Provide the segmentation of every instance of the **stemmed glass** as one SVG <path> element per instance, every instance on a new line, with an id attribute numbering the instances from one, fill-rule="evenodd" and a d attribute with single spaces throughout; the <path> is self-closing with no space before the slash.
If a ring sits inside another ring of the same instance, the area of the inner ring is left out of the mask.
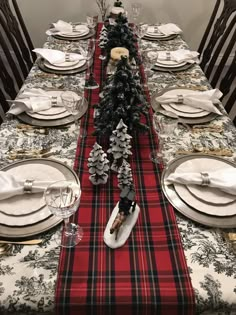
<path id="1" fill-rule="evenodd" d="M 136 33 L 138 37 L 138 43 L 140 50 L 141 48 L 141 41 L 144 36 L 147 32 L 148 28 L 148 24 L 140 23 L 141 24 L 137 24 L 135 28 L 136 29 Z"/>
<path id="2" fill-rule="evenodd" d="M 60 246 L 64 247 L 73 247 L 78 244 L 81 240 L 83 236 L 83 229 L 78 225 L 69 222 L 69 217 L 76 212 L 80 203 L 81 191 L 79 182 L 77 183 L 65 180 L 61 180 L 53 183 L 47 187 L 44 193 L 44 197 L 46 204 L 53 215 L 63 218 L 64 222 L 64 228 L 62 233 Z"/>
<path id="3" fill-rule="evenodd" d="M 131 6 L 132 15 L 134 22 L 134 24 L 140 15 L 142 7 L 142 4 L 140 3 L 134 2 L 136 3 L 132 3 Z"/>
<path id="4" fill-rule="evenodd" d="M 172 137 L 174 136 L 174 132 L 178 124 L 178 116 L 173 113 L 171 113 L 171 117 L 163 115 L 159 112 L 155 112 L 153 115 L 153 121 L 152 119 L 153 126 L 155 131 L 158 136 L 158 150 L 152 151 L 150 154 L 150 158 L 152 162 L 160 164 L 166 165 L 166 162 L 164 158 L 163 152 L 163 148 L 165 141 L 168 137 Z M 166 110 L 166 114 L 168 115 L 168 113 Z"/>
<path id="5" fill-rule="evenodd" d="M 93 29 L 97 26 L 98 21 L 98 17 L 97 13 L 93 12 L 95 13 L 87 13 L 86 18 L 87 23 L 88 27 L 88 28 Z"/>
<path id="6" fill-rule="evenodd" d="M 147 86 L 148 82 L 149 75 L 151 75 L 153 71 L 152 72 L 152 67 L 153 67 L 157 58 L 157 53 L 154 51 L 146 51 L 148 52 L 144 52 L 142 56 L 142 59 L 144 67 L 145 77 L 146 81 L 144 85 Z"/>
<path id="7" fill-rule="evenodd" d="M 93 58 L 96 46 L 96 41 L 95 39 L 91 39 L 88 44 L 88 47 L 86 51 L 81 47 L 79 47 L 81 53 L 86 60 L 87 64 L 88 74 L 87 74 L 88 76 L 85 81 L 85 88 L 88 89 L 95 89 L 99 87 L 99 85 L 96 81 L 94 77 L 93 73 L 91 69 Z"/>
<path id="8" fill-rule="evenodd" d="M 78 118 L 77 117 L 79 114 L 84 112 L 85 100 L 85 99 L 82 92 L 81 91 L 77 91 L 76 93 L 72 91 L 66 91 L 61 94 L 61 97 L 63 104 L 68 112 L 72 115 L 74 116 L 75 128 L 75 134 L 77 135 L 79 131 L 79 137 L 83 138 L 84 137 L 86 136 L 86 131 L 84 130 L 80 127 L 79 126 Z"/>

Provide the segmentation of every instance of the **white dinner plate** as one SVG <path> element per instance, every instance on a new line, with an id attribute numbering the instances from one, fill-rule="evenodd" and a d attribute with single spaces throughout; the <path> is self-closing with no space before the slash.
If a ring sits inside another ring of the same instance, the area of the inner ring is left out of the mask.
<path id="1" fill-rule="evenodd" d="M 229 194 L 224 192 L 219 189 L 206 186 L 196 185 L 187 185 L 188 190 L 196 197 L 201 200 L 208 203 L 216 205 L 223 205 L 231 203 L 236 201 L 236 195 Z M 205 158 L 206 159 L 197 159 L 186 161 L 177 167 L 175 171 L 179 173 L 184 172 L 195 172 L 197 173 L 215 171 L 225 167 L 234 169 L 234 167 L 227 164 L 223 161 L 209 159 Z M 236 208 L 235 213 L 236 215 Z"/>
<path id="2" fill-rule="evenodd" d="M 32 112 L 27 112 L 27 115 L 34 118 L 44 120 L 51 120 L 58 119 L 70 116 L 71 114 L 66 110 L 64 106 L 54 106 L 49 109 L 42 111 L 31 113 Z M 60 96 L 63 91 L 59 90 L 61 91 L 47 91 L 48 94 L 53 96 L 57 96 L 59 105 L 63 105 L 62 102 L 61 100 L 60 102 Z M 74 93 L 76 98 L 79 98 L 79 95 L 74 92 L 71 93 Z"/>
<path id="3" fill-rule="evenodd" d="M 161 108 L 162 107 L 166 110 L 174 113 L 180 117 L 195 118 L 203 117 L 209 115 L 209 112 L 208 111 L 204 111 L 204 109 L 202 112 L 192 113 L 188 113 L 180 111 L 177 110 L 172 107 L 171 105 L 167 104 L 161 104 Z"/>
<path id="4" fill-rule="evenodd" d="M 187 61 L 177 62 L 178 61 L 168 60 L 156 60 L 155 66 L 163 67 L 168 68 L 174 68 L 181 67 L 187 64 Z"/>
<path id="5" fill-rule="evenodd" d="M 175 170 L 179 165 L 188 160 L 192 160 L 201 158 L 204 159 L 206 158 L 214 160 L 218 160 L 222 161 L 228 165 L 236 166 L 235 164 L 229 161 L 222 158 L 222 157 L 194 154 L 178 157 L 172 160 L 165 169 L 162 174 L 161 183 L 162 190 L 169 201 L 180 213 L 194 221 L 204 225 L 213 227 L 222 228 L 236 228 L 236 215 L 226 216 L 210 215 L 200 211 L 186 203 L 177 193 L 173 185 L 166 185 L 166 179 L 171 173 L 175 172 Z M 186 189 L 191 196 L 190 191 L 186 188 Z M 220 209 L 222 209 L 223 205 Z"/>
<path id="6" fill-rule="evenodd" d="M 161 104 L 161 105 L 165 110 L 170 111 L 181 117 L 194 118 L 198 118 L 206 116 L 210 114 L 208 111 L 203 110 L 195 112 L 196 111 L 184 112 L 177 109 L 179 108 L 173 108 L 173 105 L 167 104 Z M 172 89 L 162 94 L 162 96 L 165 95 L 173 95 L 180 94 L 178 95 L 184 94 L 191 91 L 190 89 Z M 199 91 L 193 91 L 197 93 L 202 93 Z M 177 106 L 179 105 L 177 104 L 176 104 Z M 192 108 L 195 109 L 195 107 Z M 196 109 L 199 110 L 199 108 Z M 190 105 L 189 107 L 191 107 Z M 186 107 L 185 108 L 186 110 Z"/>
<path id="7" fill-rule="evenodd" d="M 169 105 L 174 109 L 178 111 L 178 112 L 191 113 L 199 113 L 203 111 L 204 111 L 204 110 L 200 108 L 196 108 L 188 105 L 175 103 L 170 103 Z"/>
<path id="8" fill-rule="evenodd" d="M 51 215 L 51 213 L 45 204 L 43 196 L 43 192 L 39 193 L 25 194 L 13 197 L 0 201 L 0 224 L 4 224 L 10 226 L 21 226 L 33 224 L 40 221 L 44 220 Z M 35 163 L 28 162 L 27 164 L 24 160 L 24 163 L 17 163 L 10 168 L 4 171 L 18 178 L 23 180 L 28 179 L 32 179 L 42 181 L 50 181 L 52 182 L 66 179 L 66 178 L 62 171 L 58 168 L 51 164 L 52 165 L 41 162 Z"/>
<path id="9" fill-rule="evenodd" d="M 84 59 L 81 60 L 64 62 L 59 65 L 49 63 L 47 60 L 44 60 L 44 63 L 45 67 L 46 67 L 53 70 L 70 70 L 79 68 L 86 64 L 86 60 Z"/>

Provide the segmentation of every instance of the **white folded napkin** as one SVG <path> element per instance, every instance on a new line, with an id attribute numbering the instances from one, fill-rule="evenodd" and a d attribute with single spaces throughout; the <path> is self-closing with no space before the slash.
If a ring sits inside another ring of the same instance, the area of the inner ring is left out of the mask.
<path id="1" fill-rule="evenodd" d="M 195 108 L 200 108 L 207 111 L 215 113 L 219 115 L 223 114 L 215 107 L 214 103 L 220 103 L 219 99 L 223 96 L 222 92 L 217 89 L 211 89 L 213 90 L 203 91 L 190 91 L 182 93 L 178 93 L 178 90 L 176 90 L 176 93 L 171 95 L 167 93 L 163 94 L 162 96 L 156 97 L 156 101 L 162 104 L 179 103 L 181 98 L 181 103 L 187 105 L 191 106 Z"/>
<path id="2" fill-rule="evenodd" d="M 10 198 L 17 195 L 21 195 L 27 192 L 24 190 L 25 180 L 19 179 L 16 177 L 11 175 L 6 172 L 0 171 L 0 200 L 2 200 Z M 53 183 L 52 181 L 34 181 L 32 185 L 32 193 L 36 193 L 43 192 L 49 185 Z"/>
<path id="3" fill-rule="evenodd" d="M 19 115 L 21 113 L 25 111 L 33 112 L 37 112 L 49 109 L 53 106 L 63 106 L 60 95 L 59 93 L 58 96 L 52 96 L 48 93 L 42 89 L 39 89 L 33 88 L 31 89 L 26 89 L 12 105 L 8 113 L 15 115 Z"/>
<path id="4" fill-rule="evenodd" d="M 33 50 L 35 52 L 40 56 L 42 57 L 50 63 L 54 65 L 59 65 L 66 62 L 66 56 L 68 56 L 68 53 L 62 51 L 51 49 L 37 48 Z M 81 55 L 76 53 L 69 53 L 69 62 L 77 62 L 84 59 L 85 58 Z"/>
<path id="5" fill-rule="evenodd" d="M 236 195 L 236 168 L 229 167 L 225 167 L 214 171 L 210 171 L 208 172 L 207 170 L 203 173 L 207 173 L 209 178 L 209 185 L 207 186 L 217 188 L 224 192 L 234 195 Z M 203 179 L 204 174 L 203 176 L 201 173 L 191 172 L 182 172 L 180 173 L 176 172 L 172 174 L 171 174 L 165 179 L 165 183 L 168 185 L 174 183 L 178 183 L 186 185 L 190 184 L 201 185 L 202 185 Z"/>
<path id="6" fill-rule="evenodd" d="M 167 23 L 159 26 L 149 26 L 147 32 L 148 33 L 153 33 L 153 34 L 157 33 L 157 28 L 160 33 L 166 35 L 166 36 L 174 34 L 181 34 L 182 32 L 182 30 L 175 24 L 171 23 Z"/>
<path id="7" fill-rule="evenodd" d="M 188 61 L 186 62 L 190 63 L 198 63 L 199 61 L 198 59 L 199 53 L 195 51 L 193 51 L 182 49 L 178 49 L 180 50 L 172 51 L 159 51 L 157 54 L 157 60 L 170 60 L 178 62 Z M 168 59 L 169 58 L 171 59 Z"/>
<path id="8" fill-rule="evenodd" d="M 88 32 L 89 32 L 89 28 L 85 25 L 81 24 L 77 25 L 74 25 L 70 23 L 60 20 L 59 20 L 55 23 L 53 23 L 54 28 L 50 29 L 45 33 L 48 35 L 53 35 L 63 33 L 61 34 L 67 35 L 67 34 L 71 35 L 71 33 L 75 34 L 76 35 L 84 34 Z"/>

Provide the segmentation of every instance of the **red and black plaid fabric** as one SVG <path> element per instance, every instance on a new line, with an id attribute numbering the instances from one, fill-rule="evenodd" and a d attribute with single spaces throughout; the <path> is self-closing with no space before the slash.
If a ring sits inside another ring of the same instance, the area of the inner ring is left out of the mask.
<path id="1" fill-rule="evenodd" d="M 74 219 L 84 230 L 84 236 L 81 242 L 74 248 L 61 250 L 56 293 L 56 314 L 103 315 L 111 314 L 116 315 L 146 315 L 161 314 L 165 315 L 186 314 L 194 314 L 194 295 L 182 246 L 173 208 L 164 197 L 161 187 L 161 172 L 157 165 L 151 162 L 149 158 L 150 151 L 156 148 L 155 135 L 152 130 L 147 134 L 134 136 L 132 143 L 132 155 L 130 160 L 136 194 L 136 200 L 141 209 L 138 220 L 123 248 L 111 249 L 107 247 L 103 240 L 104 231 L 112 211 L 119 199 L 120 191 L 117 186 L 117 174 L 111 171 L 106 185 L 93 186 L 89 180 L 87 161 L 89 154 L 96 139 L 91 134 L 93 130 L 93 110 L 92 105 L 99 101 L 99 90 L 93 90 L 87 94 L 89 102 L 89 110 L 82 120 L 82 124 L 89 134 L 86 138 L 78 141 L 78 145 L 75 163 L 75 169 L 81 181 L 82 193 L 81 202 Z M 95 53 L 94 73 L 97 81 L 102 85 L 103 80 L 101 70 L 100 50 L 97 46 Z M 151 110 L 147 121 L 151 126 Z M 100 30 L 102 25 L 99 25 L 97 34 Z"/>

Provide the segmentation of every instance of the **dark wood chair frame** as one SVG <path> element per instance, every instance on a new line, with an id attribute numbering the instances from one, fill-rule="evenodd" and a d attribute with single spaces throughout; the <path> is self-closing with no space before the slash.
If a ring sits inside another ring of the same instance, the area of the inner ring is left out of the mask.
<path id="1" fill-rule="evenodd" d="M 236 0 L 216 0 L 215 6 L 208 24 L 200 44 L 198 51 L 200 54 L 201 60 L 200 65 L 210 82 L 213 88 L 219 87 L 223 94 L 222 100 L 230 92 L 231 94 L 225 104 L 225 109 L 229 112 L 236 103 L 235 92 L 236 94 L 234 85 L 236 80 Z M 224 74 L 225 69 L 228 64 L 230 65 L 226 73 Z M 234 56 L 231 65 L 228 61 Z M 217 61 L 220 57 L 219 63 L 216 67 Z M 224 44 L 227 43 L 227 46 Z"/>
<path id="2" fill-rule="evenodd" d="M 5 113 L 8 108 L 6 100 L 6 95 L 12 99 L 14 99 L 25 80 L 37 56 L 32 52 L 33 48 L 32 42 L 24 22 L 16 0 L 0 0 L 0 46 L 1 50 L 0 61 L 0 78 L 1 82 L 0 97 L 0 103 Z"/>

